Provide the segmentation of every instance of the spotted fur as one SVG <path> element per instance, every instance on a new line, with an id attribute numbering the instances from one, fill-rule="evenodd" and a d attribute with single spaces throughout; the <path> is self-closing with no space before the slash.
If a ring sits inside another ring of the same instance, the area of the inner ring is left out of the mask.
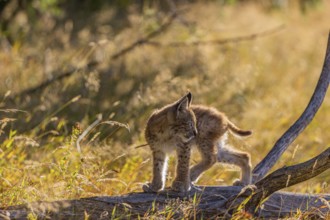
<path id="1" fill-rule="evenodd" d="M 164 189 L 167 165 L 167 156 L 171 151 L 176 151 L 177 157 L 176 176 L 172 184 L 172 190 L 183 192 L 189 191 L 191 187 L 191 183 L 197 181 L 201 174 L 212 166 L 217 161 L 236 165 L 240 167 L 242 171 L 241 179 L 234 184 L 246 185 L 251 183 L 251 168 L 250 157 L 248 153 L 231 149 L 227 145 L 226 139 L 228 130 L 238 136 L 247 136 L 251 135 L 251 131 L 243 131 L 236 126 L 222 113 L 213 108 L 197 105 L 191 105 L 192 97 L 191 93 L 189 93 L 175 102 L 155 111 L 150 117 L 147 123 L 145 131 L 145 137 L 152 152 L 153 158 L 153 177 L 152 182 L 144 185 L 143 190 L 147 192 L 155 192 Z M 189 169 L 191 148 L 196 145 L 202 157 L 202 161 Z"/>

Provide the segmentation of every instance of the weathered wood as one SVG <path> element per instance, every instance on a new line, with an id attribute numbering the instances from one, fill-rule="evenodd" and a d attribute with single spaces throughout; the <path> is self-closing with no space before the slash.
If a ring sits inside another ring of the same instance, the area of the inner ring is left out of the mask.
<path id="1" fill-rule="evenodd" d="M 130 217 L 145 216 L 145 213 L 154 214 L 158 216 L 168 216 L 166 212 L 166 205 L 172 204 L 175 211 L 173 218 L 179 218 L 184 216 L 190 210 L 192 215 L 207 218 L 230 216 L 229 209 L 223 206 L 227 200 L 240 192 L 242 188 L 237 186 L 219 187 L 209 187 L 203 188 L 203 192 L 192 192 L 188 195 L 179 195 L 172 192 L 162 192 L 158 194 L 150 193 L 133 193 L 126 195 L 110 197 L 105 196 L 101 197 L 85 198 L 74 200 L 68 200 L 49 202 L 37 202 L 26 205 L 19 205 L 0 209 L 0 218 L 17 219 L 26 219 L 28 215 L 32 213 L 39 218 L 62 219 L 83 219 L 86 215 L 93 219 L 100 219 L 102 216 L 107 219 L 113 215 L 114 206 L 116 207 L 115 214 L 118 217 L 124 219 Z M 270 218 L 275 218 L 293 215 L 299 210 L 311 211 L 316 214 L 324 215 L 330 211 L 329 203 L 330 201 L 330 195 L 315 195 L 280 192 L 270 196 L 259 213 L 259 217 Z M 183 200 L 191 204 L 185 206 L 184 210 L 179 208 Z M 192 200 L 196 194 L 198 203 L 194 204 Z"/>
<path id="2" fill-rule="evenodd" d="M 114 216 L 125 219 L 131 217 L 151 215 L 158 217 L 168 217 L 171 213 L 171 218 L 194 217 L 214 218 L 216 217 L 227 218 L 231 217 L 233 211 L 247 196 L 241 196 L 245 190 L 238 186 L 218 187 L 208 187 L 198 186 L 199 190 L 195 188 L 187 194 L 182 194 L 170 191 L 163 191 L 157 194 L 153 193 L 134 193 L 126 195 L 109 197 L 97 197 L 49 202 L 36 202 L 31 204 L 14 206 L 0 209 L 0 217 L 10 219 L 26 219 L 30 214 L 42 219 L 81 219 L 87 216 L 91 217 L 92 219 L 107 218 Z M 246 206 L 246 210 L 251 213 L 255 212 L 255 207 L 258 207 L 257 217 L 270 218 L 274 218 L 290 216 L 294 215 L 298 211 L 305 212 L 309 212 L 320 217 L 330 214 L 330 194 L 324 195 L 295 194 L 282 192 L 271 194 L 275 191 L 311 178 L 330 168 L 330 148 L 318 156 L 304 163 L 279 169 L 263 179 L 256 184 L 257 189 Z M 269 199 L 264 203 L 262 207 L 257 206 L 261 200 L 270 195 Z M 168 205 L 172 208 L 167 209 Z M 288 179 L 288 175 L 292 176 Z"/>
<path id="3" fill-rule="evenodd" d="M 312 97 L 309 103 L 306 108 L 302 114 L 298 119 L 280 138 L 275 144 L 274 146 L 264 159 L 258 164 L 256 166 L 253 171 L 253 184 L 259 180 L 264 177 L 267 173 L 273 166 L 288 147 L 307 126 L 311 122 L 322 103 L 326 94 L 330 81 L 330 34 L 329 32 L 328 41 L 324 63 L 322 71 L 316 87 Z"/>
<path id="4" fill-rule="evenodd" d="M 250 213 L 254 213 L 257 209 L 262 201 L 270 195 L 279 190 L 296 184 L 307 180 L 312 178 L 329 169 L 330 169 L 330 147 L 319 155 L 303 163 L 287 167 L 284 167 L 275 171 L 261 180 L 256 183 L 255 185 L 257 189 L 253 194 L 245 206 L 245 210 Z"/>

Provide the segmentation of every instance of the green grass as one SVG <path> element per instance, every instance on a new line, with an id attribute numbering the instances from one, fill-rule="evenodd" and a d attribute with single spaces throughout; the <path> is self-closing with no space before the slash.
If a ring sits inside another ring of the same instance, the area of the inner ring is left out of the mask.
<path id="1" fill-rule="evenodd" d="M 116 61 L 110 61 L 111 55 L 148 33 L 149 29 L 159 26 L 161 22 L 155 15 L 155 11 L 149 15 L 138 14 L 133 11 L 128 18 L 130 25 L 114 31 L 107 21 L 112 19 L 113 9 L 105 9 L 80 31 L 74 41 L 69 41 L 70 25 L 47 32 L 48 20 L 40 19 L 36 32 L 29 37 L 17 39 L 11 46 L 0 50 L 0 92 L 1 96 L 0 113 L 1 146 L 0 151 L 0 207 L 42 200 L 67 199 L 101 195 L 117 195 L 141 190 L 141 185 L 151 179 L 151 158 L 147 147 L 135 149 L 134 146 L 144 143 L 143 131 L 145 123 L 152 110 L 171 102 L 190 90 L 194 96 L 193 102 L 213 106 L 224 112 L 240 127 L 254 130 L 253 138 L 236 142 L 238 148 L 251 152 L 253 165 L 257 164 L 266 154 L 280 136 L 299 116 L 309 101 L 321 70 L 329 27 L 328 20 L 329 2 L 324 2 L 321 7 L 302 15 L 297 8 L 291 7 L 285 10 L 266 11 L 254 4 L 223 6 L 215 2 L 206 4 L 198 3 L 190 5 L 189 10 L 183 15 L 185 19 L 194 21 L 196 26 L 186 26 L 178 20 L 163 34 L 155 40 L 163 42 L 182 41 L 186 42 L 201 41 L 246 35 L 267 30 L 284 23 L 286 27 L 277 33 L 251 41 L 217 45 L 175 48 L 163 47 L 141 46 Z M 330 99 L 328 95 L 315 119 L 284 154 L 274 169 L 304 161 L 318 154 L 328 147 L 330 142 Z M 58 74 L 72 66 L 78 67 L 95 58 L 103 64 L 98 68 L 82 71 L 26 99 L 7 102 L 9 91 L 14 94 L 39 84 L 53 73 Z M 239 174 L 238 168 L 218 169 L 224 165 L 216 165 L 204 174 L 198 183 L 205 185 L 229 185 Z M 290 192 L 329 193 L 329 173 L 325 172 L 318 177 L 289 188 Z M 104 123 L 96 127 L 81 141 L 82 153 L 78 153 L 76 146 L 77 137 L 96 119 L 101 112 L 105 121 L 114 121 L 129 125 L 130 131 L 115 123 Z M 167 185 L 173 180 L 175 159 L 171 157 Z M 169 220 L 175 211 L 168 207 L 160 215 Z M 199 161 L 196 153 L 192 163 Z"/>

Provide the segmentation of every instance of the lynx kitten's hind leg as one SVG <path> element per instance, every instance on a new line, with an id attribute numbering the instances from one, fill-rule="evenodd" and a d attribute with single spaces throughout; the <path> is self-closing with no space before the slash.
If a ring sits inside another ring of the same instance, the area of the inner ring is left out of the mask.
<path id="1" fill-rule="evenodd" d="M 211 167 L 215 164 L 217 160 L 217 156 L 215 152 L 215 147 L 213 142 L 209 140 L 205 140 L 201 141 L 198 141 L 201 143 L 198 143 L 198 149 L 202 157 L 202 161 L 192 167 L 190 171 L 190 177 L 192 182 L 196 182 L 202 173 Z"/>
<path id="2" fill-rule="evenodd" d="M 241 177 L 239 181 L 235 181 L 233 185 L 241 185 L 243 186 L 251 184 L 251 167 L 250 156 L 248 153 L 235 150 L 229 147 L 231 146 L 227 146 L 227 134 L 225 134 L 218 143 L 218 156 L 217 158 L 219 162 L 221 162 L 235 165 L 241 168 Z"/>

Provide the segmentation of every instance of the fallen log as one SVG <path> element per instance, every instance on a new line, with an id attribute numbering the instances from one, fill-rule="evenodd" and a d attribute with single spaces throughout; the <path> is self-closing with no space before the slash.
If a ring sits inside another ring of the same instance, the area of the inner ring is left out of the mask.
<path id="1" fill-rule="evenodd" d="M 107 218 L 111 217 L 126 218 L 130 217 L 133 218 L 140 216 L 152 215 L 157 217 L 173 215 L 172 218 L 193 217 L 199 217 L 210 218 L 230 216 L 229 209 L 223 206 L 231 197 L 236 195 L 241 192 L 242 187 L 236 186 L 225 186 L 221 187 L 212 186 L 202 187 L 202 191 L 198 191 L 194 190 L 187 195 L 182 195 L 169 191 L 164 191 L 157 194 L 153 193 L 133 193 L 125 195 L 111 197 L 107 196 L 48 202 L 36 202 L 29 204 L 13 206 L 0 209 L 0 218 L 9 219 L 26 219 L 30 215 L 37 217 L 39 219 L 82 219 L 87 216 L 91 219 Z M 319 216 L 325 216 L 329 212 L 330 194 L 324 195 L 317 195 L 283 192 L 273 193 L 264 204 L 258 215 L 263 218 L 275 218 L 293 216 L 300 210 L 313 213 Z M 185 200 L 185 208 L 178 204 Z M 176 207 L 171 215 L 169 207 Z M 189 212 L 191 216 L 186 216 Z"/>

